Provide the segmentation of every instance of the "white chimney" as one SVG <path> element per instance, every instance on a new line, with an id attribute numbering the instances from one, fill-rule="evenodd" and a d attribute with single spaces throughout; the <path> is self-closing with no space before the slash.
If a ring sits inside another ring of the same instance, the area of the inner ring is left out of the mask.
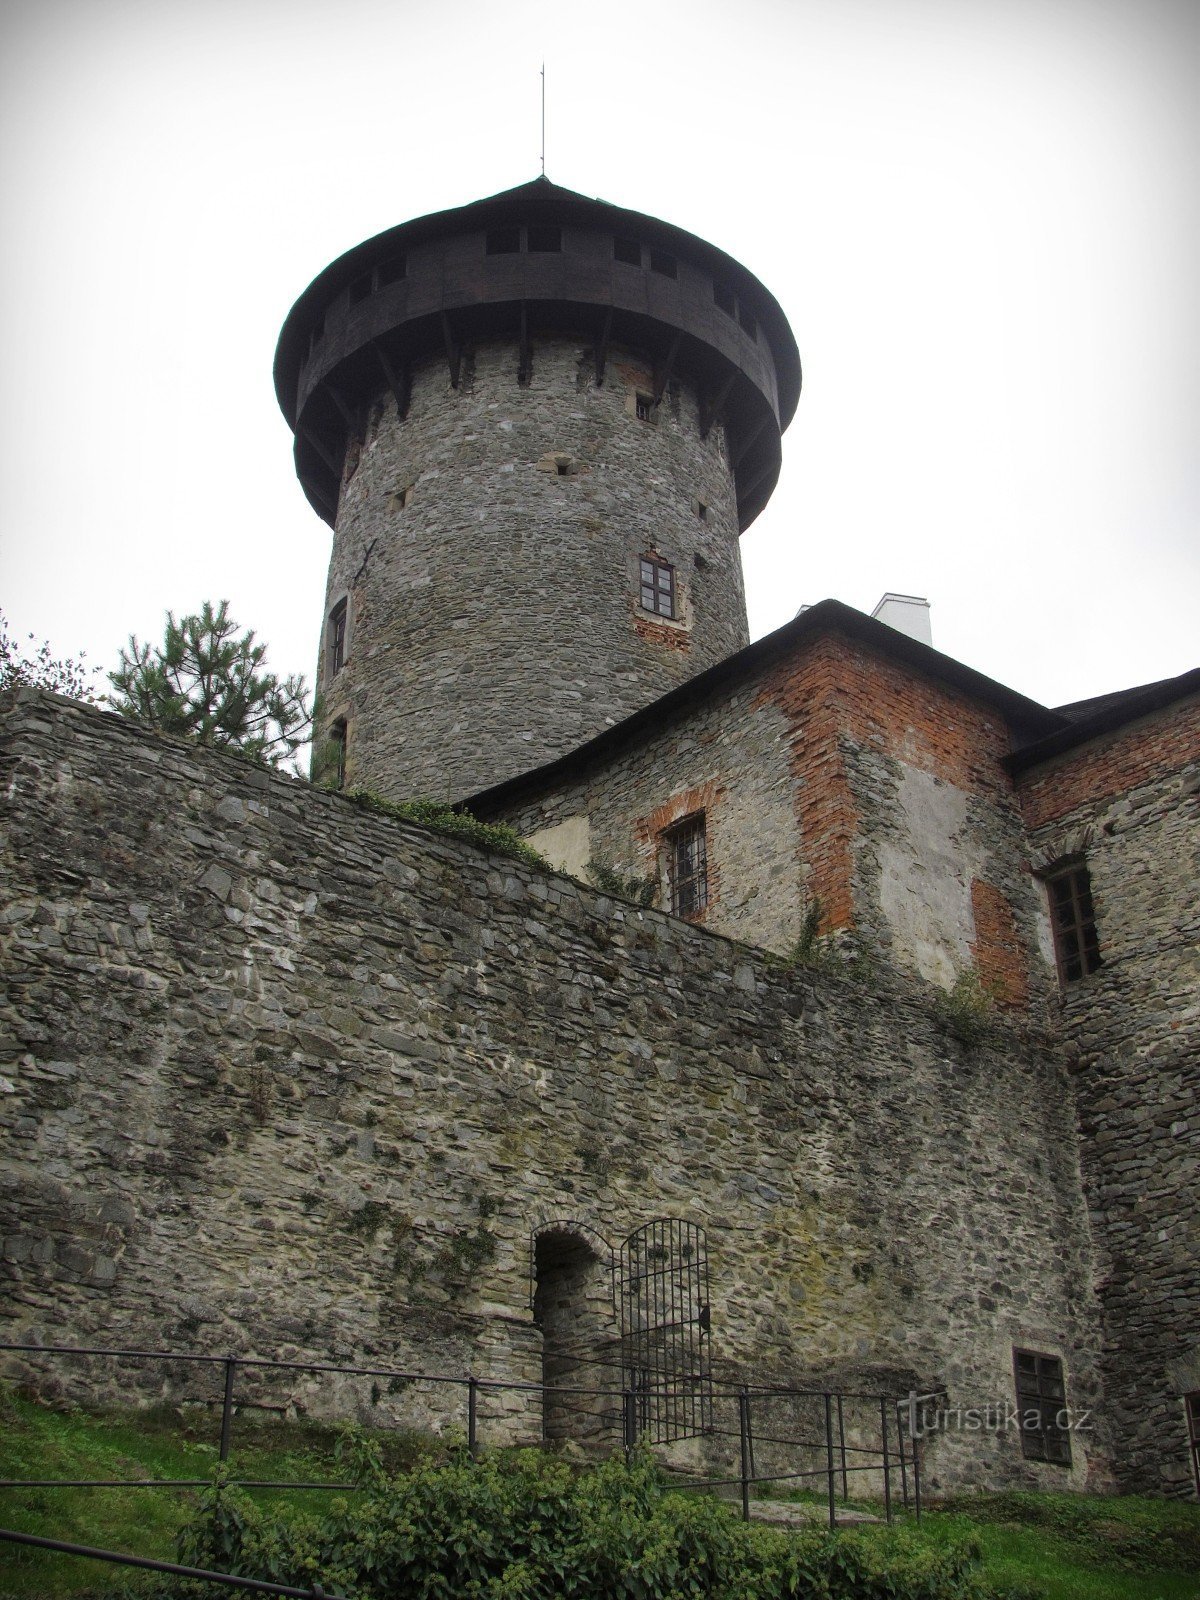
<path id="1" fill-rule="evenodd" d="M 932 646 L 929 601 L 923 597 L 887 592 L 871 613 L 872 617 L 924 644 Z"/>

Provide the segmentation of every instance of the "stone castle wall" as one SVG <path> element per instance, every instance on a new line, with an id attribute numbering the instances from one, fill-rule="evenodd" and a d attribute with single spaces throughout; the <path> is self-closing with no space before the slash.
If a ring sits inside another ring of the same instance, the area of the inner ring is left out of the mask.
<path id="1" fill-rule="evenodd" d="M 726 1375 L 946 1389 L 962 1405 L 1012 1399 L 1013 1344 L 1061 1355 L 1071 1406 L 1096 1409 L 1101 1429 L 1076 1436 L 1072 1469 L 1023 1462 L 1016 1434 L 946 1436 L 930 1445 L 932 1482 L 1103 1482 L 1107 1458 L 1092 1328 L 1090 1245 L 1079 1181 L 1069 1084 L 1051 1052 L 1008 1027 L 969 1050 L 941 1024 L 925 989 L 880 966 L 870 984 L 789 969 L 723 937 L 607 898 L 562 875 L 535 870 L 356 808 L 350 800 L 146 733 L 111 715 L 24 690 L 6 714 L 2 743 L 5 1024 L 3 1307 L 9 1337 L 234 1350 L 535 1379 L 542 1345 L 531 1307 L 531 1231 L 571 1217 L 613 1241 L 657 1215 L 692 1220 L 708 1230 L 715 1362 Z M 417 1420 L 437 1413 L 418 1385 L 394 1394 L 358 1397 L 364 1416 Z M 290 1398 L 316 1408 L 320 1398 L 301 1386 Z M 525 1402 L 506 1436 L 531 1425 Z"/>
<path id="2" fill-rule="evenodd" d="M 1084 857 L 1090 874 L 1103 965 L 1063 991 L 1062 1026 L 1074 1064 L 1086 1186 L 1094 1221 L 1109 1403 L 1124 1444 L 1115 1461 L 1120 1482 L 1132 1491 L 1183 1494 L 1194 1491 L 1183 1396 L 1200 1391 L 1200 1111 L 1200 895 L 1200 702 L 1193 698 L 1034 769 L 1020 780 L 1036 866 L 1048 867 L 1065 858 Z"/>
<path id="3" fill-rule="evenodd" d="M 456 799 L 562 754 L 747 643 L 734 482 L 719 423 L 702 439 L 696 394 L 685 384 L 671 384 L 649 421 L 637 418 L 635 396 L 653 392 L 653 374 L 640 357 L 611 352 L 603 384 L 596 385 L 590 348 L 562 338 L 534 341 L 530 382 L 520 385 L 515 344 L 481 344 L 466 361 L 458 389 L 451 389 L 444 361 L 417 367 L 408 417 L 400 422 L 391 398 L 373 409 L 365 442 L 348 453 L 330 569 L 326 614 L 345 597 L 349 616 L 346 666 L 333 678 L 322 647 L 317 751 L 335 718 L 348 722 L 347 781 L 396 798 Z M 676 569 L 678 620 L 663 620 L 640 608 L 638 560 L 650 550 Z"/>
<path id="4" fill-rule="evenodd" d="M 1041 949 L 1042 898 L 1029 872 L 1023 824 L 1004 760 L 1010 742 L 1000 713 L 853 640 L 830 633 L 794 647 L 786 655 L 590 755 L 475 809 L 510 823 L 537 845 L 581 870 L 588 859 L 661 880 L 664 832 L 691 812 L 705 812 L 709 902 L 697 919 L 710 929 L 783 953 L 796 943 L 809 905 L 820 901 L 823 928 L 854 930 L 865 949 L 948 989 L 971 966 L 1016 1007 L 1048 997 L 1052 971 Z"/>

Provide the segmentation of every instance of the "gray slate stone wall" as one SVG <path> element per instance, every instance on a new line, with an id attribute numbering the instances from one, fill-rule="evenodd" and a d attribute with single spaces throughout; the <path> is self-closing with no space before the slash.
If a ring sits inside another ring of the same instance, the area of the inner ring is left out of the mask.
<path id="1" fill-rule="evenodd" d="M 1146 773 L 1139 782 L 1078 802 L 1032 831 L 1033 858 L 1039 866 L 1082 853 L 1090 872 L 1103 965 L 1095 972 L 1065 987 L 1062 998 L 1062 1027 L 1074 1064 L 1085 1179 L 1097 1246 L 1097 1279 L 1104 1320 L 1103 1358 L 1110 1404 L 1121 1444 L 1116 1460 L 1118 1479 L 1127 1492 L 1185 1494 L 1195 1492 L 1183 1397 L 1200 1389 L 1200 902 L 1200 759 L 1195 712 L 1185 709 L 1155 719 L 1176 751 L 1173 771 Z M 1077 783 L 1072 757 L 1028 776 L 1029 787 Z"/>
<path id="2" fill-rule="evenodd" d="M 868 734 L 847 718 L 832 734 L 828 686 L 818 680 L 810 693 L 780 694 L 779 683 L 804 678 L 811 647 L 804 646 L 784 665 L 774 662 L 672 712 L 561 772 L 552 771 L 490 804 L 485 796 L 472 807 L 480 817 L 509 823 L 556 862 L 583 876 L 583 854 L 628 876 L 654 879 L 658 904 L 667 905 L 664 834 L 685 814 L 705 812 L 709 901 L 701 919 L 706 927 L 784 955 L 794 947 L 815 892 L 812 881 L 819 846 L 811 795 L 836 769 L 853 829 L 847 844 L 845 893 L 860 949 L 948 989 L 980 959 L 971 892 L 979 880 L 1002 893 L 1012 913 L 1016 948 L 1008 955 L 1022 982 L 1012 1001 L 1043 1007 L 1053 985 L 1038 943 L 1043 899 L 1028 866 L 1025 830 L 1010 778 L 1001 764 L 1002 739 L 991 759 L 981 739 L 974 774 L 957 782 L 914 741 L 912 706 L 898 703 L 892 676 L 880 673 L 871 699 L 872 723 Z M 928 720 L 935 724 L 970 720 L 963 696 L 947 697 L 933 682 L 921 682 Z M 573 819 L 586 820 L 587 851 L 581 850 Z"/>
<path id="3" fill-rule="evenodd" d="M 349 597 L 347 665 L 331 680 L 323 646 L 317 756 L 333 719 L 348 721 L 348 782 L 396 798 L 456 799 L 560 755 L 748 642 L 734 485 L 719 424 L 701 439 L 697 398 L 688 386 L 672 385 L 649 422 L 637 419 L 633 398 L 652 389 L 654 376 L 636 355 L 611 352 L 603 385 L 596 385 L 590 349 L 563 338 L 534 342 L 531 380 L 520 386 L 516 345 L 483 345 L 467 356 L 459 388 L 451 388 L 445 363 L 427 363 L 415 372 L 409 417 L 400 422 L 391 398 L 372 411 L 364 446 L 348 456 L 330 568 L 326 613 Z M 638 557 L 650 548 L 677 570 L 679 621 L 657 621 L 639 607 Z"/>
<path id="4" fill-rule="evenodd" d="M 591 860 L 633 878 L 653 879 L 657 905 L 667 903 L 660 832 L 696 809 L 704 809 L 710 901 L 702 918 L 706 927 L 781 954 L 791 949 L 800 934 L 805 902 L 805 873 L 795 808 L 795 785 L 789 757 L 787 720 L 777 705 L 756 704 L 757 685 L 745 683 L 717 691 L 711 699 L 664 717 L 605 756 L 560 778 L 553 775 L 499 808 L 477 807 L 479 817 L 508 823 L 537 846 L 553 852 L 558 841 L 549 831 L 585 817 Z M 574 861 L 571 867 L 581 873 L 586 863 Z"/>
<path id="5" fill-rule="evenodd" d="M 569 1217 L 615 1240 L 656 1215 L 688 1218 L 708 1229 L 716 1362 L 722 1375 L 946 1388 L 963 1405 L 1011 1399 L 1014 1343 L 1062 1353 L 1072 1406 L 1098 1406 L 1088 1235 L 1078 1176 L 1069 1085 L 1051 1053 L 1013 1030 L 969 1051 L 941 1025 L 925 990 L 882 968 L 871 983 L 789 970 L 728 939 L 610 900 L 576 883 L 362 811 L 344 798 L 146 733 L 108 714 L 24 690 L 7 713 L 0 745 L 3 895 L 3 1312 L 9 1335 L 359 1360 L 534 1380 L 541 1342 L 530 1308 L 530 1230 Z M 930 1482 L 1102 1483 L 1109 1449 L 1102 1430 L 1077 1437 L 1072 1471 L 1023 1462 L 1015 1433 L 946 1435 L 930 1444 Z M 359 1411 L 372 1420 L 447 1420 L 443 1401 L 419 1386 L 374 1394 L 296 1382 L 262 1402 Z M 510 1395 L 507 1421 L 485 1402 L 485 1438 L 537 1433 L 536 1407 Z M 79 1381 L 93 1395 L 104 1385 L 97 1369 Z"/>

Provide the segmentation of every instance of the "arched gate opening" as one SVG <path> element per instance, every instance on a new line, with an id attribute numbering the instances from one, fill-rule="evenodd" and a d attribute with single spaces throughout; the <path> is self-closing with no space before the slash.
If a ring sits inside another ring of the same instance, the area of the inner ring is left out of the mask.
<path id="1" fill-rule="evenodd" d="M 533 1237 L 533 1316 L 542 1333 L 543 1435 L 547 1441 L 571 1439 L 580 1444 L 610 1443 L 621 1422 L 621 1360 L 613 1297 L 613 1265 L 611 1251 L 601 1237 L 583 1224 L 557 1223 L 538 1230 Z"/>

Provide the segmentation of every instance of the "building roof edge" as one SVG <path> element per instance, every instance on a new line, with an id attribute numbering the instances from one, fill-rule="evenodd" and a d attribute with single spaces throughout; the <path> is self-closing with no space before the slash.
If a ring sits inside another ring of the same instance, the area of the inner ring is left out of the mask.
<path id="1" fill-rule="evenodd" d="M 997 707 L 1014 733 L 1038 739 L 1061 728 L 1065 720 L 1060 714 L 1012 690 L 927 645 L 835 599 L 826 599 L 805 609 L 795 619 L 688 680 L 664 696 L 560 757 L 457 802 L 464 810 L 510 803 L 526 790 L 534 790 L 587 768 L 656 724 L 744 678 L 825 632 L 853 637 L 974 698 Z"/>

